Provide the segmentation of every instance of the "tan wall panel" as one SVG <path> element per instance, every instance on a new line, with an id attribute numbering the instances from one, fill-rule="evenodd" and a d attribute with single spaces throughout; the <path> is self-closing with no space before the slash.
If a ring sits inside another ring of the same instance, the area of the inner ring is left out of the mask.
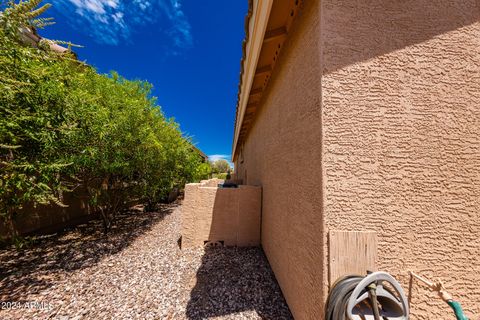
<path id="1" fill-rule="evenodd" d="M 255 246 L 260 244 L 261 218 L 261 192 L 256 188 L 247 187 L 243 186 L 239 186 L 240 190 L 241 190 L 238 195 L 238 221 L 237 244 L 239 246 Z M 235 188 L 230 190 L 236 190 Z"/>
<path id="2" fill-rule="evenodd" d="M 182 209 L 182 247 L 186 248 L 191 247 L 199 247 L 203 246 L 205 241 L 213 241 L 211 242 L 224 241 L 225 246 L 258 246 L 260 242 L 261 198 L 261 188 L 253 186 L 240 186 L 237 188 L 226 188 L 208 187 L 214 184 L 212 181 L 205 181 L 199 184 L 187 184 L 185 190 L 185 197 Z"/>
<path id="3" fill-rule="evenodd" d="M 329 278 L 330 288 L 341 277 L 347 275 L 358 275 L 365 276 L 368 271 L 377 271 L 376 265 L 377 255 L 377 241 L 376 232 L 348 231 L 331 231 L 329 233 L 329 239 L 328 243 L 329 249 Z"/>
<path id="4" fill-rule="evenodd" d="M 195 241 L 195 234 L 192 229 L 194 225 L 193 220 L 194 219 L 193 210 L 195 203 L 195 201 L 192 196 L 191 198 L 187 198 L 185 195 L 182 207 L 182 213 L 181 218 L 182 226 L 181 224 L 182 240 L 182 246 L 192 246 Z M 185 184 L 184 194 L 188 195 L 189 192 L 194 192 L 191 190 L 197 187 L 193 184 Z"/>

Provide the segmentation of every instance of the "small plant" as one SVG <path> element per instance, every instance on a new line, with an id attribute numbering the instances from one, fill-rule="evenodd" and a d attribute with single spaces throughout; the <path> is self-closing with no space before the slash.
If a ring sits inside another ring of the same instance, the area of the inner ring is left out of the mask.
<path id="1" fill-rule="evenodd" d="M 31 247 L 35 242 L 36 241 L 35 237 L 29 237 L 15 236 L 11 241 L 17 250 L 19 250 Z"/>

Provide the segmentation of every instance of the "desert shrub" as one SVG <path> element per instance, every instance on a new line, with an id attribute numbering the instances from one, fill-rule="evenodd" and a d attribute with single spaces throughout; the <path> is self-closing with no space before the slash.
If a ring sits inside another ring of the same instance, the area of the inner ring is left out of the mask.
<path id="1" fill-rule="evenodd" d="M 216 173 L 226 173 L 231 169 L 230 165 L 228 161 L 224 159 L 218 159 L 211 164 L 213 169 L 213 172 Z"/>
<path id="2" fill-rule="evenodd" d="M 20 37 L 22 28 L 42 27 L 50 24 L 50 20 L 38 18 L 49 6 L 38 7 L 41 0 L 31 0 L 18 3 L 10 2 L 4 11 L 0 13 L 0 214 L 6 224 L 11 226 L 11 236 L 15 236 L 13 220 L 29 217 L 17 217 L 19 211 L 27 204 L 51 204 L 62 205 L 61 194 L 65 191 L 71 191 L 80 186 L 86 187 L 92 205 L 102 213 L 107 231 L 116 213 L 132 200 L 137 200 L 152 204 L 166 196 L 170 190 L 196 178 L 201 161 L 189 138 L 183 136 L 177 123 L 165 117 L 151 94 L 152 85 L 143 81 L 130 81 L 113 72 L 109 75 L 99 74 L 95 69 L 76 60 L 73 54 L 68 53 L 60 54 L 50 51 L 48 45 L 30 46 L 25 44 Z"/>
<path id="3" fill-rule="evenodd" d="M 208 179 L 211 177 L 213 170 L 212 166 L 210 162 L 206 162 L 201 164 L 197 167 L 197 172 L 196 172 L 194 180 L 197 182 L 198 182 L 202 180 Z"/>
<path id="4" fill-rule="evenodd" d="M 214 175 L 213 173 L 213 178 L 221 179 L 226 180 L 227 176 L 227 173 L 215 173 Z"/>

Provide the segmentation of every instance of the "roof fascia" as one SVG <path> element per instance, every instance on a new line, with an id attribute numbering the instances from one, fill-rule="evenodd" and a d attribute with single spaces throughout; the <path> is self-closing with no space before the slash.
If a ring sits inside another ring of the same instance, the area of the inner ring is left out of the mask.
<path id="1" fill-rule="evenodd" d="M 232 154 L 232 161 L 235 161 L 238 141 L 240 132 L 245 114 L 246 109 L 258 62 L 263 43 L 264 38 L 271 11 L 273 0 L 256 0 L 254 3 L 253 12 L 250 19 L 249 32 L 250 36 L 247 43 L 246 50 L 246 58 L 244 62 L 244 72 L 242 76 L 242 83 L 239 103 L 238 116 L 238 120 L 236 124 Z"/>

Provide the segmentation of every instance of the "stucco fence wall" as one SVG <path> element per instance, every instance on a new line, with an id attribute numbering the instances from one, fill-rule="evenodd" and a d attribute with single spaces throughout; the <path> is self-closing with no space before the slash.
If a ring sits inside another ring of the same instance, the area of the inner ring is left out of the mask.
<path id="1" fill-rule="evenodd" d="M 238 188 L 217 188 L 218 182 L 222 184 L 223 180 L 213 179 L 199 183 L 187 184 L 185 188 L 184 202 L 182 208 L 182 248 L 201 247 L 208 243 L 219 244 L 227 246 L 260 246 L 261 198 L 261 187 L 239 185 Z"/>
<path id="2" fill-rule="evenodd" d="M 28 204 L 14 216 L 14 224 L 16 232 L 21 235 L 39 234 L 43 234 L 57 231 L 67 226 L 73 225 L 87 221 L 98 216 L 89 204 L 87 192 L 80 188 L 73 192 L 64 192 L 62 201 L 68 207 L 61 207 L 57 205 L 39 205 L 36 207 Z M 6 225 L 4 219 L 0 219 L 0 240 L 9 236 L 9 229 Z"/>
<path id="3" fill-rule="evenodd" d="M 262 245 L 295 319 L 322 319 L 329 286 L 329 253 L 328 232 L 332 230 L 349 231 L 374 231 L 377 236 L 377 267 L 393 274 L 407 291 L 409 286 L 408 270 L 416 271 L 431 279 L 441 278 L 451 293 L 461 301 L 469 315 L 480 314 L 480 200 L 480 12 L 478 0 L 409 1 L 382 1 L 327 0 L 323 1 L 306 1 L 285 43 L 249 134 L 235 165 L 237 177 L 250 184 L 263 186 L 262 215 Z M 444 319 L 451 311 L 436 295 L 415 284 L 412 292 L 411 319 Z"/>
<path id="4" fill-rule="evenodd" d="M 13 220 L 15 229 L 18 235 L 38 235 L 56 232 L 65 228 L 86 222 L 92 219 L 100 218 L 100 215 L 90 203 L 90 197 L 84 187 L 79 187 L 71 192 L 63 192 L 62 202 L 66 207 L 59 206 L 55 204 L 41 205 L 34 206 L 30 204 L 26 205 L 16 213 Z M 10 234 L 10 229 L 8 223 L 5 219 L 0 218 L 0 241 L 6 241 Z M 180 191 L 176 188 L 169 193 L 165 200 L 169 203 L 175 201 L 178 197 Z M 126 204 L 126 208 L 141 203 L 141 200 L 134 200 Z"/>

